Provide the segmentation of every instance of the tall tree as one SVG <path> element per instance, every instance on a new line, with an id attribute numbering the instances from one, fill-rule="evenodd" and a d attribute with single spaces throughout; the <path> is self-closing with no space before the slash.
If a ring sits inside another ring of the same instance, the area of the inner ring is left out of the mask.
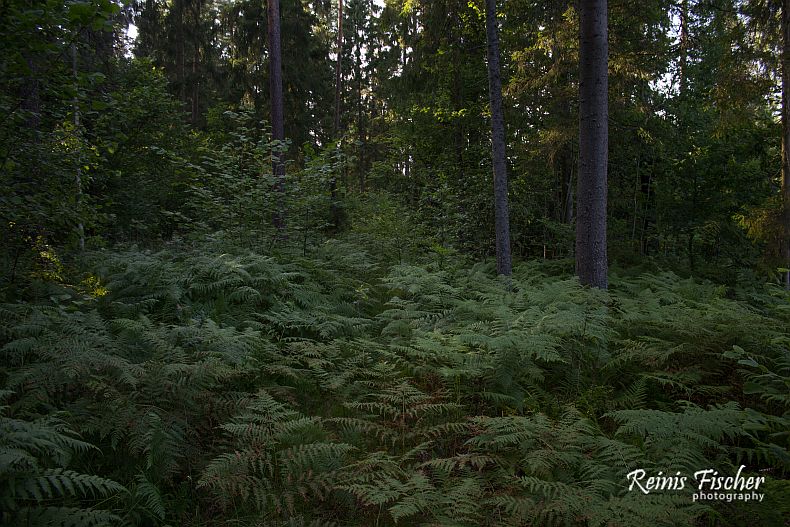
<path id="1" fill-rule="evenodd" d="M 337 7 L 337 35 L 336 52 L 337 54 L 335 72 L 335 103 L 333 123 L 333 137 L 338 143 L 338 151 L 339 147 L 341 120 L 342 92 L 342 66 L 343 44 L 343 0 L 338 0 Z M 330 194 L 331 198 L 330 211 L 331 221 L 332 227 L 336 230 L 338 229 L 341 221 L 341 216 L 338 204 L 337 187 L 337 175 L 333 174 L 330 180 Z"/>
<path id="2" fill-rule="evenodd" d="M 789 269 L 785 274 L 785 287 L 790 291 L 790 0 L 784 0 L 782 6 L 782 120 L 782 178 L 781 182 L 784 238 L 783 242 L 785 267 Z"/>
<path id="3" fill-rule="evenodd" d="M 576 264 L 576 272 L 583 284 L 604 289 L 608 287 L 607 238 L 607 175 L 608 153 L 608 45 L 607 0 L 586 0 L 579 3 L 580 76 L 579 99 L 580 124 L 579 129 L 579 171 L 577 187 Z"/>
<path id="4" fill-rule="evenodd" d="M 79 138 L 81 134 L 81 114 L 79 104 L 79 86 L 78 63 L 77 45 L 73 42 L 71 45 L 72 65 L 72 72 L 74 80 L 73 114 L 74 126 L 74 134 Z M 85 239 L 84 224 L 82 220 L 82 212 L 81 208 L 83 195 L 82 168 L 81 151 L 78 155 L 75 181 L 76 185 L 76 196 L 78 220 L 77 226 L 78 240 L 78 245 L 81 252 L 85 247 Z"/>
<path id="5" fill-rule="evenodd" d="M 283 97 L 282 78 L 281 47 L 279 0 L 268 0 L 268 23 L 270 100 L 271 110 L 272 139 L 280 143 L 275 148 L 272 160 L 275 179 L 275 188 L 278 198 L 278 205 L 274 220 L 275 225 L 280 235 L 284 234 L 286 225 L 285 221 L 285 169 Z"/>
<path id="6" fill-rule="evenodd" d="M 687 69 L 689 49 L 689 16 L 690 16 L 688 0 L 682 0 L 679 7 L 679 17 L 680 21 L 679 38 L 679 55 L 678 76 L 679 92 L 681 96 L 686 94 L 687 73 Z"/>
<path id="7" fill-rule="evenodd" d="M 335 102 L 333 126 L 333 132 L 336 140 L 338 138 L 340 129 L 341 106 L 342 86 L 342 64 L 343 42 L 343 0 L 338 0 L 337 7 L 337 39 L 336 48 L 337 56 L 335 68 Z"/>
<path id="8" fill-rule="evenodd" d="M 507 166 L 505 147 L 505 132 L 502 102 L 502 89 L 501 82 L 498 32 L 496 14 L 496 0 L 486 0 L 486 26 L 488 70 L 492 134 L 492 157 L 494 180 L 494 194 L 496 249 L 497 274 L 501 275 L 510 276 L 512 272 L 508 199 Z"/>

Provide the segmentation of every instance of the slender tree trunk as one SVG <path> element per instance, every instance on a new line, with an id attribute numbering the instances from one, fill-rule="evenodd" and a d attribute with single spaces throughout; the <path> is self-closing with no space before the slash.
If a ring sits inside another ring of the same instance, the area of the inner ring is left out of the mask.
<path id="1" fill-rule="evenodd" d="M 177 58 L 177 71 L 179 91 L 179 97 L 182 104 L 186 106 L 186 92 L 185 55 L 184 14 L 184 6 L 182 1 L 177 4 L 178 21 L 177 32 L 178 45 Z"/>
<path id="2" fill-rule="evenodd" d="M 782 10 L 782 35 L 783 39 L 782 58 L 782 186 L 783 223 L 784 231 L 784 266 L 790 270 L 790 0 L 784 0 Z M 785 287 L 790 291 L 790 271 L 786 271 L 785 276 Z"/>
<path id="3" fill-rule="evenodd" d="M 689 43 L 689 7 L 688 0 L 682 0 L 680 6 L 680 32 L 679 37 L 680 41 L 679 58 L 679 92 L 681 96 L 686 94 L 688 53 Z"/>
<path id="4" fill-rule="evenodd" d="M 285 193 L 285 158 L 284 109 L 282 79 L 282 68 L 280 18 L 279 0 L 268 0 L 268 32 L 269 50 L 271 119 L 272 133 L 272 139 L 278 143 L 272 157 L 273 171 L 275 178 L 275 191 L 277 195 L 277 207 L 274 218 L 274 224 L 280 237 L 284 237 L 286 228 Z"/>
<path id="5" fill-rule="evenodd" d="M 199 30 L 195 30 L 193 38 L 193 51 L 191 79 L 191 121 L 194 127 L 198 124 L 199 116 L 199 101 L 200 77 L 198 74 L 198 66 L 200 62 L 200 37 L 197 36 Z M 194 24 L 199 28 L 201 17 L 202 5 L 202 1 L 197 1 L 193 6 Z"/>
<path id="6" fill-rule="evenodd" d="M 607 0 L 585 0 L 579 2 L 580 16 L 580 74 L 579 107 L 580 114 L 579 167 L 577 187 L 576 262 L 576 272 L 582 284 L 602 288 L 608 288 L 607 237 L 607 175 L 608 153 L 608 55 Z"/>
<path id="7" fill-rule="evenodd" d="M 335 69 L 335 103 L 333 125 L 333 136 L 338 143 L 337 148 L 340 149 L 339 141 L 340 139 L 342 95 L 342 63 L 343 41 L 343 0 L 338 0 L 337 39 L 337 55 Z M 333 229 L 335 230 L 339 229 L 340 223 L 340 210 L 338 204 L 338 200 L 337 175 L 333 173 L 330 182 L 330 218 Z"/>
<path id="8" fill-rule="evenodd" d="M 455 39 L 453 43 L 453 62 L 452 71 L 453 79 L 451 87 L 451 97 L 452 109 L 456 115 L 453 126 L 453 138 L 455 159 L 457 172 L 456 174 L 457 180 L 462 182 L 466 181 L 465 162 L 466 133 L 464 129 L 464 124 L 461 111 L 464 107 L 464 83 L 461 73 L 462 57 L 463 59 L 462 48 L 463 43 L 461 36 L 462 31 L 461 22 L 457 12 L 453 22 L 453 26 L 455 33 Z M 463 213 L 464 206 L 462 200 L 457 203 L 459 215 Z"/>
<path id="9" fill-rule="evenodd" d="M 338 0 L 337 39 L 336 43 L 337 53 L 337 58 L 335 66 L 335 102 L 333 126 L 334 138 L 338 138 L 340 130 L 341 106 L 342 84 L 342 62 L 343 40 L 343 0 Z"/>
<path id="10" fill-rule="evenodd" d="M 557 174 L 557 185 L 558 193 L 556 205 L 556 220 L 572 226 L 574 218 L 574 175 L 576 164 L 575 146 L 572 141 L 566 144 L 561 144 L 555 153 L 553 159 Z M 571 108 L 564 93 L 565 87 L 572 85 L 573 79 L 568 71 L 561 76 L 557 85 L 558 91 L 553 94 L 554 103 L 549 111 L 557 117 L 563 126 L 568 126 L 573 119 Z M 551 10 L 552 26 L 551 39 L 551 56 L 554 62 L 552 67 L 562 70 L 563 48 L 555 20 L 562 20 L 569 3 L 564 0 L 553 3 Z"/>
<path id="11" fill-rule="evenodd" d="M 412 16 L 408 14 L 403 17 L 403 21 L 401 25 L 401 54 L 401 71 L 405 72 L 408 60 L 408 49 L 407 38 L 410 32 L 409 16 Z"/>
<path id="12" fill-rule="evenodd" d="M 39 88 L 38 65 L 31 51 L 23 49 L 22 53 L 31 75 L 26 77 L 21 88 L 21 108 L 27 112 L 25 124 L 28 129 L 36 133 L 39 131 L 41 120 L 41 112 L 40 108 L 41 104 L 40 92 Z"/>
<path id="13" fill-rule="evenodd" d="M 512 272 L 508 201 L 507 163 L 506 159 L 504 119 L 502 104 L 502 88 L 501 83 L 498 32 L 496 14 L 496 0 L 486 0 L 486 24 L 488 68 L 492 133 L 492 155 L 494 179 L 494 196 L 497 274 L 501 275 L 510 276 Z"/>
<path id="14" fill-rule="evenodd" d="M 357 82 L 357 130 L 359 145 L 358 150 L 357 173 L 360 191 L 365 192 L 365 157 L 366 139 L 363 121 L 363 114 L 362 75 L 362 65 L 361 50 L 362 46 L 357 32 L 355 47 L 355 75 Z"/>
<path id="15" fill-rule="evenodd" d="M 646 239 L 647 230 L 650 223 L 650 207 L 651 201 L 652 179 L 655 166 L 654 160 L 651 164 L 650 170 L 647 170 L 648 174 L 646 186 L 646 191 L 645 204 L 643 208 L 643 216 L 641 228 L 640 238 L 641 256 L 649 256 L 649 246 Z"/>
<path id="16" fill-rule="evenodd" d="M 455 10 L 452 22 L 452 65 L 451 106 L 455 116 L 453 120 L 453 138 L 456 169 L 455 180 L 464 183 L 467 179 L 465 166 L 467 159 L 465 155 L 468 143 L 467 133 L 463 116 L 465 105 L 464 79 L 462 73 L 463 56 L 465 51 L 463 37 L 463 22 L 460 17 L 459 11 Z M 459 245 L 465 246 L 470 238 L 470 226 L 463 224 L 458 224 L 456 234 Z M 459 199 L 455 201 L 455 207 L 459 217 L 464 215 L 467 205 L 460 194 Z"/>
<path id="17" fill-rule="evenodd" d="M 82 170 L 81 145 L 77 144 L 77 149 L 79 153 L 75 177 L 76 189 L 76 199 L 78 222 L 77 226 L 79 251 L 83 251 L 85 247 L 85 242 L 84 225 L 82 219 L 82 197 L 83 193 L 82 182 Z M 72 43 L 71 47 L 72 59 L 72 70 L 74 81 L 75 94 L 73 101 L 73 115 L 75 129 L 74 132 L 77 137 L 80 137 L 81 118 L 79 106 L 78 93 L 79 88 L 78 83 L 78 57 L 76 44 Z"/>
<path id="18" fill-rule="evenodd" d="M 641 149 L 637 149 L 637 153 L 635 171 L 635 182 L 633 203 L 634 209 L 633 209 L 632 232 L 631 238 L 632 242 L 636 242 L 636 229 L 639 213 L 639 196 L 642 192 L 642 177 L 640 173 L 641 163 Z"/>
<path id="19" fill-rule="evenodd" d="M 191 120 L 194 127 L 198 124 L 199 112 L 199 85 L 200 83 L 198 73 L 199 51 L 197 47 L 196 47 L 193 54 L 192 75 L 192 85 L 191 108 Z"/>

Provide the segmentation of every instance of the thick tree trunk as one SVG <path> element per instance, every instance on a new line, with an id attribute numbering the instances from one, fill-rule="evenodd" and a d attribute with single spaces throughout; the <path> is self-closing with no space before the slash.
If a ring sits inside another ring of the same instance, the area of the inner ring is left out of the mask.
<path id="1" fill-rule="evenodd" d="M 576 272 L 582 284 L 603 288 L 608 288 L 607 269 L 607 175 L 608 153 L 608 81 L 607 0 L 586 0 L 579 3 L 580 15 L 580 75 L 579 108 L 580 113 L 579 170 L 577 185 L 576 264 Z"/>
<path id="2" fill-rule="evenodd" d="M 783 39 L 782 58 L 782 186 L 783 223 L 784 237 L 783 243 L 784 261 L 784 266 L 790 270 L 790 0 L 784 0 L 782 10 L 782 35 Z M 790 271 L 786 271 L 785 276 L 785 287 L 790 291 Z"/>
<path id="3" fill-rule="evenodd" d="M 502 104 L 502 88 L 501 83 L 498 32 L 496 14 L 496 0 L 486 0 L 486 21 L 488 68 L 492 133 L 492 155 L 494 179 L 494 196 L 497 274 L 501 275 L 510 276 L 512 272 L 512 263 L 510 241 L 508 198 L 507 165 L 505 147 L 505 139 L 504 120 Z"/>
<path id="4" fill-rule="evenodd" d="M 282 66 L 281 45 L 279 0 L 268 0 L 268 30 L 269 52 L 269 69 L 272 139 L 279 143 L 272 155 L 273 172 L 275 177 L 275 191 L 277 195 L 277 207 L 274 218 L 274 224 L 280 236 L 284 236 L 286 227 L 285 194 L 284 109 L 282 79 Z"/>

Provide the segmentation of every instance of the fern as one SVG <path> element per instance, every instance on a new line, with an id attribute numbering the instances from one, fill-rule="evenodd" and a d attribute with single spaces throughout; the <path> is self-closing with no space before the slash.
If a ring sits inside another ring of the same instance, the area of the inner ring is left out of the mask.
<path id="1" fill-rule="evenodd" d="M 86 526 L 90 525 L 103 526 L 117 524 L 120 520 L 113 512 L 72 505 L 114 497 L 125 492 L 125 488 L 117 482 L 92 474 L 85 474 L 66 468 L 75 456 L 93 449 L 92 445 L 79 440 L 63 421 L 53 418 L 43 418 L 27 421 L 0 416 L 0 505 L 3 511 L 0 520 L 5 525 L 37 524 Z M 11 394 L 4 392 L 5 397 Z"/>
<path id="2" fill-rule="evenodd" d="M 0 481 L 5 524 L 118 525 L 122 524 L 319 526 L 326 525 L 602 526 L 719 524 L 746 525 L 755 518 L 782 519 L 788 466 L 788 315 L 782 294 L 768 289 L 734 301 L 719 287 L 663 273 L 612 279 L 610 292 L 590 291 L 557 270 L 566 264 L 535 263 L 516 266 L 510 290 L 494 276 L 490 265 L 469 265 L 442 252 L 439 265 L 388 264 L 370 249 L 380 242 L 367 236 L 299 247 L 299 254 L 256 255 L 231 233 L 219 233 L 193 246 L 181 242 L 154 253 L 132 248 L 91 255 L 94 295 L 67 286 L 41 304 L 0 305 L 0 375 L 7 403 L 0 426 Z M 637 494 L 628 492 L 625 475 L 634 469 L 692 472 L 709 466 L 727 471 L 743 463 L 767 476 L 765 502 L 743 507 L 715 502 L 696 504 L 683 493 Z"/>

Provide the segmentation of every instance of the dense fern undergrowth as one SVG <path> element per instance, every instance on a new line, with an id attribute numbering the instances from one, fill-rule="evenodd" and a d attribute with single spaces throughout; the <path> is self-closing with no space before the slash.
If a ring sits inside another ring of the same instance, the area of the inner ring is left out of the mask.
<path id="1" fill-rule="evenodd" d="M 495 526 L 787 525 L 790 512 L 790 333 L 790 298 L 779 287 L 728 288 L 663 272 L 614 275 L 609 292 L 583 289 L 561 263 L 521 263 L 509 284 L 496 279 L 491 265 L 469 263 L 438 250 L 404 264 L 358 233 L 346 240 L 330 240 L 308 251 L 267 255 L 220 239 L 175 243 L 151 251 L 128 247 L 87 254 L 71 286 L 53 279 L 39 286 L 36 302 L 1 304 L 0 499 L 3 525 L 366 526 L 414 525 Z M 625 474 L 640 468 L 651 474 L 690 474 L 709 467 L 733 475 L 742 464 L 746 474 L 765 477 L 763 501 L 693 500 L 691 485 L 682 491 L 630 492 Z"/>

